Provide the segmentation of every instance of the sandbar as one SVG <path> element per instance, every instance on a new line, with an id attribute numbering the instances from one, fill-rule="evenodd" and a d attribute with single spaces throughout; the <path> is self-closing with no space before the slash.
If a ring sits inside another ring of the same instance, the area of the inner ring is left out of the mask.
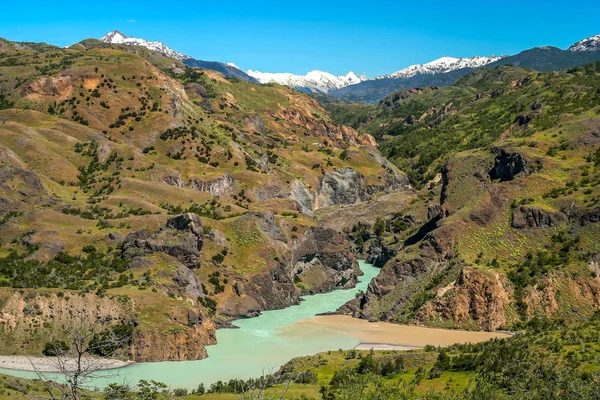
<path id="1" fill-rule="evenodd" d="M 373 322 L 342 315 L 325 315 L 299 321 L 287 327 L 281 335 L 285 335 L 287 331 L 317 331 L 321 330 L 338 333 L 354 337 L 359 340 L 361 344 L 370 345 L 374 347 L 387 345 L 404 347 L 408 349 L 413 348 L 421 348 L 427 345 L 442 346 L 447 346 L 458 343 L 475 343 L 497 338 L 511 337 L 511 333 L 503 332 L 469 331 L 462 330 L 442 329 L 408 325 L 401 325 L 384 322 Z"/>

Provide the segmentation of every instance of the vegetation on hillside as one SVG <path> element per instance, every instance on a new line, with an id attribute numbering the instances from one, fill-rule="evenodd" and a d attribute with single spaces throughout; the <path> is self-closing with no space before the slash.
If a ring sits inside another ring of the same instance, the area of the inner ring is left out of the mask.
<path id="1" fill-rule="evenodd" d="M 600 63 L 594 63 L 562 72 L 540 72 L 507 66 L 482 69 L 461 78 L 454 85 L 444 88 L 432 87 L 409 89 L 392 94 L 381 101 L 377 107 L 357 104 L 343 105 L 325 105 L 336 122 L 350 123 L 380 140 L 385 155 L 408 174 L 414 184 L 420 186 L 435 176 L 449 156 L 461 151 L 492 146 L 499 138 L 508 136 L 525 138 L 556 125 L 561 115 L 582 113 L 596 106 L 600 99 Z"/>
<path id="2" fill-rule="evenodd" d="M 214 341 L 212 320 L 227 319 L 267 307 L 284 307 L 296 301 L 300 288 L 274 282 L 271 273 L 291 282 L 294 276 L 272 272 L 287 264 L 292 243 L 316 223 L 308 214 L 301 214 L 291 192 L 295 186 L 313 197 L 325 175 L 351 167 L 364 178 L 364 185 L 380 185 L 397 172 L 384 165 L 371 137 L 334 123 L 314 99 L 283 86 L 257 85 L 236 79 L 226 79 L 215 71 L 190 68 L 176 60 L 138 46 L 110 45 L 89 39 L 68 48 L 0 40 L 0 274 L 0 311 L 26 300 L 28 307 L 39 307 L 83 294 L 111 303 L 103 311 L 135 303 L 137 340 L 150 333 L 167 343 L 151 347 L 153 352 L 161 351 L 177 340 L 192 345 L 185 357 L 203 358 L 207 352 L 195 343 L 209 344 Z M 61 323 L 53 320 L 34 329 L 43 313 L 24 313 L 20 308 L 15 326 L 0 326 L 0 334 L 11 351 L 39 354 Z M 196 215 L 194 234 L 166 228 L 167 219 L 182 214 Z M 31 289 L 48 294 L 39 304 L 22 289 Z M 41 339 L 33 343 L 26 335 L 34 332 Z M 181 357 L 179 349 L 161 357 Z M 263 301 L 262 297 L 272 293 L 276 298 Z"/>

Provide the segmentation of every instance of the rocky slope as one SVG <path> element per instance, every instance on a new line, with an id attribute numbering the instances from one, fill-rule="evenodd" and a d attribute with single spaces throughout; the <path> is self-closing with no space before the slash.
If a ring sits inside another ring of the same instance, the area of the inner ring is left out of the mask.
<path id="1" fill-rule="evenodd" d="M 431 89 L 440 100 L 433 114 L 425 113 L 421 121 L 430 121 L 427 128 L 428 141 L 443 131 L 442 140 L 455 144 L 464 132 L 480 132 L 471 149 L 446 153 L 438 167 L 427 172 L 435 178 L 425 184 L 420 196 L 394 213 L 381 214 L 381 222 L 365 219 L 359 210 L 345 208 L 345 220 L 358 221 L 347 233 L 361 245 L 359 251 L 374 261 L 383 260 L 382 273 L 373 280 L 366 293 L 343 307 L 340 312 L 367 319 L 448 327 L 494 330 L 518 327 L 536 317 L 570 321 L 588 318 L 600 308 L 597 262 L 599 252 L 597 214 L 600 185 L 597 156 L 600 143 L 598 109 L 594 90 L 589 90 L 574 103 L 568 96 L 551 102 L 554 91 L 573 85 L 594 86 L 599 77 L 597 64 L 591 64 L 571 72 L 540 74 L 513 69 L 495 71 L 494 75 L 476 74 L 466 77 L 466 82 L 476 82 L 478 88 L 462 99 L 456 95 L 450 108 L 440 89 Z M 490 113 L 487 107 L 493 103 L 503 113 L 496 121 L 503 126 L 479 128 L 473 119 Z M 417 111 L 411 102 L 401 100 L 406 93 L 400 93 L 387 106 L 413 113 Z M 466 115 L 469 108 L 471 130 L 451 130 L 442 121 L 447 118 L 455 127 Z M 505 112 L 512 107 L 509 100 L 500 100 L 504 95 L 524 103 L 525 111 L 513 115 Z M 426 105 L 425 94 L 414 92 L 407 96 Z M 400 122 L 407 131 L 402 140 L 412 133 L 410 124 Z M 454 94 L 467 87 L 448 89 Z M 485 102 L 487 96 L 495 101 Z"/>
<path id="2" fill-rule="evenodd" d="M 241 80 L 228 80 L 214 71 L 193 69 L 142 46 L 128 46 L 88 40 L 67 48 L 2 41 L 0 94 L 0 282 L 9 297 L 22 288 L 37 296 L 43 291 L 53 303 L 83 293 L 113 306 L 124 305 L 133 343 L 126 355 L 137 360 L 197 359 L 206 356 L 204 346 L 214 343 L 215 324 L 298 303 L 300 294 L 329 291 L 354 285 L 359 271 L 349 241 L 339 231 L 323 228 L 312 212 L 335 205 L 356 204 L 383 194 L 410 190 L 407 177 L 381 156 L 371 135 L 334 123 L 314 99 L 288 88 L 256 85 Z M 4 352 L 17 352 L 35 323 L 7 304 L 0 303 L 3 318 Z M 61 325 L 57 320 L 39 332 L 39 343 L 26 345 L 27 352 L 36 353 Z M 10 315 L 14 314 L 25 331 L 10 325 Z"/>

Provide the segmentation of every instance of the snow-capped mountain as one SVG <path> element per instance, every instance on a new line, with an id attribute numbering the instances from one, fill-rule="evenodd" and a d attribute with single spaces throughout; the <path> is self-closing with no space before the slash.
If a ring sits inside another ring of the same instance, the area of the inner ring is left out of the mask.
<path id="1" fill-rule="evenodd" d="M 585 51 L 596 51 L 600 50 L 600 34 L 593 36 L 579 41 L 570 46 L 568 50 L 572 52 Z"/>
<path id="2" fill-rule="evenodd" d="M 129 37 L 116 30 L 110 32 L 98 40 L 106 43 L 130 45 L 133 46 L 142 46 L 154 51 L 160 52 L 169 57 L 177 59 L 181 61 L 191 59 L 191 57 L 178 52 L 165 45 L 159 41 L 150 41 L 139 38 Z"/>
<path id="3" fill-rule="evenodd" d="M 323 93 L 340 89 L 366 81 L 384 79 L 405 79 L 413 77 L 417 75 L 427 74 L 431 75 L 440 73 L 444 73 L 465 68 L 474 68 L 481 67 L 499 60 L 504 57 L 493 56 L 487 57 L 477 56 L 470 58 L 465 58 L 443 57 L 428 63 L 413 65 L 401 70 L 388 75 L 378 76 L 368 80 L 365 75 L 359 76 L 351 72 L 344 76 L 335 76 L 329 73 L 317 70 L 309 72 L 305 75 L 296 75 L 288 73 L 265 73 L 248 69 L 247 74 L 255 78 L 262 83 L 267 83 L 274 82 L 310 92 Z"/>
<path id="4" fill-rule="evenodd" d="M 261 83 L 270 83 L 274 82 L 280 84 L 288 86 L 301 90 L 317 93 L 326 93 L 332 90 L 339 89 L 351 85 L 359 83 L 367 79 L 365 76 L 357 76 L 355 73 L 351 72 L 343 76 L 336 76 L 326 72 L 315 70 L 310 72 L 305 75 L 296 75 L 289 73 L 266 73 L 249 69 L 246 73 L 250 76 L 256 79 Z"/>
<path id="5" fill-rule="evenodd" d="M 442 57 L 428 63 L 412 65 L 404 69 L 400 70 L 388 75 L 384 75 L 373 78 L 374 79 L 378 79 L 391 78 L 396 79 L 409 78 L 423 74 L 432 74 L 445 73 L 465 68 L 478 68 L 499 60 L 505 56 L 500 56 L 500 57 L 492 55 L 491 57 L 477 56 L 469 58 Z"/>

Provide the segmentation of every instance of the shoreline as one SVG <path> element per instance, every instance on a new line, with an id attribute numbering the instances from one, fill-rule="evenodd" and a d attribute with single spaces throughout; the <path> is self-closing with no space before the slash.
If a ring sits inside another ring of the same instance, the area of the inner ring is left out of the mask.
<path id="1" fill-rule="evenodd" d="M 58 373 L 62 372 L 58 365 L 58 361 L 56 357 L 31 356 L 13 355 L 0 355 L 0 368 L 9 370 L 34 372 L 43 373 Z M 96 370 L 114 370 L 123 368 L 135 364 L 133 361 L 124 361 L 113 359 L 85 358 L 83 362 L 83 368 L 92 368 Z M 65 365 L 68 370 L 73 371 L 75 367 L 75 359 L 67 359 Z"/>
<path id="2" fill-rule="evenodd" d="M 424 347 L 409 346 L 395 345 L 383 343 L 359 343 L 353 350 L 363 350 L 386 351 L 402 351 L 419 350 Z"/>
<path id="3" fill-rule="evenodd" d="M 343 315 L 322 315 L 294 323 L 282 331 L 282 336 L 291 335 L 295 331 L 317 331 L 334 332 L 355 338 L 359 341 L 359 345 L 370 345 L 387 347 L 392 346 L 403 347 L 407 350 L 424 347 L 430 345 L 444 347 L 459 343 L 475 343 L 497 338 L 506 338 L 512 336 L 514 332 L 499 331 L 495 332 L 458 330 L 410 325 L 402 325 L 385 322 L 372 322 Z"/>

